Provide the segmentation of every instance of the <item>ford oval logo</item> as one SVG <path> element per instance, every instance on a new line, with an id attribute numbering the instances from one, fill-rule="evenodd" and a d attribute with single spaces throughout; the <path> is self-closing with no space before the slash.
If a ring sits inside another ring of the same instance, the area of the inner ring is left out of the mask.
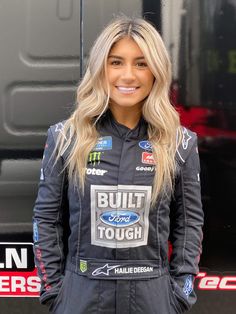
<path id="1" fill-rule="evenodd" d="M 140 141 L 139 143 L 139 147 L 140 147 L 145 150 L 152 151 L 152 146 L 150 142 L 148 141 Z"/>
<path id="2" fill-rule="evenodd" d="M 132 211 L 118 210 L 119 211 L 114 210 L 112 211 L 107 211 L 102 214 L 101 213 L 100 219 L 102 222 L 108 225 L 119 227 L 124 227 L 132 225 L 138 222 L 140 218 L 140 216 L 136 213 Z"/>

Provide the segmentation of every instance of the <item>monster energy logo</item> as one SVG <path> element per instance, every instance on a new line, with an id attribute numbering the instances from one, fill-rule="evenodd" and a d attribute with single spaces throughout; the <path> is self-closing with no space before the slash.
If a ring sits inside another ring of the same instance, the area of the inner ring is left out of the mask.
<path id="1" fill-rule="evenodd" d="M 97 164 L 100 164 L 101 158 L 101 152 L 92 152 L 89 154 L 89 158 L 88 162 L 93 164 L 94 166 L 97 162 Z"/>

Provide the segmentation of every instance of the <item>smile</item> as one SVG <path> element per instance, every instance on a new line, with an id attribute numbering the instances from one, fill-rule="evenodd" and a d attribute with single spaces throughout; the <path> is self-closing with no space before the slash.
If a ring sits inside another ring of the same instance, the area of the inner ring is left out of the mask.
<path id="1" fill-rule="evenodd" d="M 138 88 L 139 87 L 129 87 L 117 86 L 118 91 L 119 91 L 124 94 L 131 94 L 135 92 Z"/>

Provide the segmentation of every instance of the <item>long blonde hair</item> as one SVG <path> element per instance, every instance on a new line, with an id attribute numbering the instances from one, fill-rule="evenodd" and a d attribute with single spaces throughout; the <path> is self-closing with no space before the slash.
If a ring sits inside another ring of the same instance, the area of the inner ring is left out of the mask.
<path id="1" fill-rule="evenodd" d="M 106 66 L 109 53 L 113 45 L 121 39 L 127 36 L 135 41 L 142 51 L 147 63 L 155 78 L 152 90 L 143 105 L 142 112 L 144 118 L 148 123 L 148 138 L 152 145 L 154 159 L 156 163 L 156 171 L 153 183 L 152 204 L 154 204 L 161 192 L 173 191 L 173 182 L 175 171 L 176 138 L 178 131 L 180 134 L 180 126 L 179 117 L 176 111 L 171 104 L 169 98 L 169 91 L 171 80 L 171 65 L 168 54 L 160 35 L 154 27 L 148 22 L 141 18 L 129 18 L 124 15 L 113 20 L 103 31 L 97 39 L 92 47 L 85 74 L 77 90 L 77 107 L 74 112 L 66 122 L 63 129 L 64 135 L 60 135 L 57 143 L 58 157 L 71 145 L 71 148 L 65 165 L 68 169 L 68 177 L 76 182 L 79 177 L 79 185 L 82 190 L 84 189 L 86 169 L 89 154 L 95 145 L 99 136 L 95 125 L 109 106 L 109 86 L 104 87 L 104 82 L 107 82 L 106 77 Z"/>

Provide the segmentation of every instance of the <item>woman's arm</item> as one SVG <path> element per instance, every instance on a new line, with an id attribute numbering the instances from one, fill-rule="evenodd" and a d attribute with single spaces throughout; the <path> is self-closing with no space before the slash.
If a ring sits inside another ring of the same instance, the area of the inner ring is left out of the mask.
<path id="1" fill-rule="evenodd" d="M 171 228 L 170 239 L 173 249 L 170 261 L 170 272 L 172 277 L 178 285 L 176 288 L 180 290 L 179 294 L 183 296 L 189 305 L 195 304 L 196 298 L 193 289 L 193 281 L 199 270 L 198 265 L 202 248 L 202 238 L 203 214 L 201 199 L 200 178 L 200 166 L 197 145 L 197 138 L 195 134 L 185 128 L 184 130 L 185 141 L 181 143 L 178 151 L 179 171 L 176 178 L 174 195 L 171 208 Z"/>
<path id="2" fill-rule="evenodd" d="M 40 303 L 45 303 L 50 299 L 55 297 L 57 295 L 61 285 L 63 277 L 65 257 L 64 257 L 63 234 L 63 226 L 62 221 L 65 198 L 65 172 L 63 166 L 63 161 L 62 157 L 55 163 L 56 154 L 55 153 L 55 127 L 51 127 L 48 131 L 48 135 L 45 147 L 41 170 L 38 194 L 35 204 L 33 221 L 34 237 L 34 244 L 35 262 L 38 270 L 38 274 L 41 279 Z"/>

